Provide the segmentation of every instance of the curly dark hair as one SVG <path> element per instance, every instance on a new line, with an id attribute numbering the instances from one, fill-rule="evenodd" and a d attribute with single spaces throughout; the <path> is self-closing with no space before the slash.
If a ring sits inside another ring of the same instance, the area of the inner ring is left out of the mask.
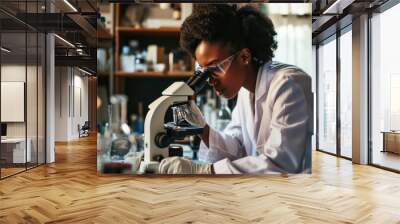
<path id="1" fill-rule="evenodd" d="M 193 12 L 184 22 L 181 28 L 180 41 L 181 47 L 193 56 L 197 47 L 201 41 L 205 41 L 213 43 L 229 44 L 232 53 L 243 48 L 250 48 L 255 63 L 262 63 L 271 60 L 274 56 L 274 52 L 277 47 L 277 43 L 275 39 L 276 33 L 272 21 L 267 17 L 251 6 L 245 6 L 238 9 L 235 5 L 219 4 L 195 5 Z"/>

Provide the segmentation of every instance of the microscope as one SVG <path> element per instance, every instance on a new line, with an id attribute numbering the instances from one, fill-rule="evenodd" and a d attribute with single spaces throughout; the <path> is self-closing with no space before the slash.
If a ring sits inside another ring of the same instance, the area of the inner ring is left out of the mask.
<path id="1" fill-rule="evenodd" d="M 149 106 L 149 111 L 146 116 L 144 127 L 144 159 L 140 166 L 140 173 L 158 173 L 159 164 L 162 159 L 173 156 L 183 156 L 168 146 L 178 139 L 182 139 L 186 136 L 197 135 L 202 133 L 203 129 L 204 128 L 192 125 L 186 120 L 191 116 L 190 103 L 191 97 L 199 93 L 205 86 L 212 72 L 206 69 L 205 71 L 197 71 L 191 76 L 187 82 L 175 82 L 162 92 L 162 96 L 152 102 Z M 172 108 L 173 116 L 173 122 L 165 122 L 164 118 L 169 108 Z"/>

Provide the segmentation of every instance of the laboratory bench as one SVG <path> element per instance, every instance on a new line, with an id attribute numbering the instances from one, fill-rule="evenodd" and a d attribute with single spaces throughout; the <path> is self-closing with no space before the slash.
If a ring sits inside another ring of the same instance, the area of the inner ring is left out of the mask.
<path id="1" fill-rule="evenodd" d="M 117 161 L 107 161 L 102 157 L 102 153 L 98 149 L 97 158 L 97 168 L 98 174 L 126 174 L 131 175 L 144 174 L 144 173 L 138 172 L 140 165 L 137 164 L 137 159 L 130 160 L 130 163 L 125 160 Z M 202 163 L 202 161 L 198 160 L 198 155 L 194 159 L 194 152 L 189 144 L 179 144 L 181 143 L 176 144 L 174 143 L 169 146 L 178 146 L 182 147 L 183 151 L 183 157 L 190 159 L 195 163 Z M 144 155 L 142 150 L 135 154 L 140 157 L 140 161 L 143 162 Z M 134 171 L 131 170 L 138 170 Z"/>

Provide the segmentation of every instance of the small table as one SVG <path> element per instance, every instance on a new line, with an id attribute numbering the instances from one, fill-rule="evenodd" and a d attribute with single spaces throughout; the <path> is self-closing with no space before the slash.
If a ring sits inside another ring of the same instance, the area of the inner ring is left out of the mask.
<path id="1" fill-rule="evenodd" d="M 382 152 L 389 152 L 393 153 L 400 154 L 400 131 L 384 131 L 380 133 L 383 133 L 383 148 Z"/>

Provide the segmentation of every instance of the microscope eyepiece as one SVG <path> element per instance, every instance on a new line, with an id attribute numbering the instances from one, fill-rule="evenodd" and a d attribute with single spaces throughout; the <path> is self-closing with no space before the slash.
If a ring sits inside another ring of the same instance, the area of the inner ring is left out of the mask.
<path id="1" fill-rule="evenodd" d="M 194 72 L 194 74 L 189 79 L 186 83 L 187 84 L 192 88 L 196 95 L 197 94 L 205 87 L 205 86 L 208 82 L 208 78 L 211 76 L 212 72 L 210 70 L 200 71 L 198 70 Z"/>

